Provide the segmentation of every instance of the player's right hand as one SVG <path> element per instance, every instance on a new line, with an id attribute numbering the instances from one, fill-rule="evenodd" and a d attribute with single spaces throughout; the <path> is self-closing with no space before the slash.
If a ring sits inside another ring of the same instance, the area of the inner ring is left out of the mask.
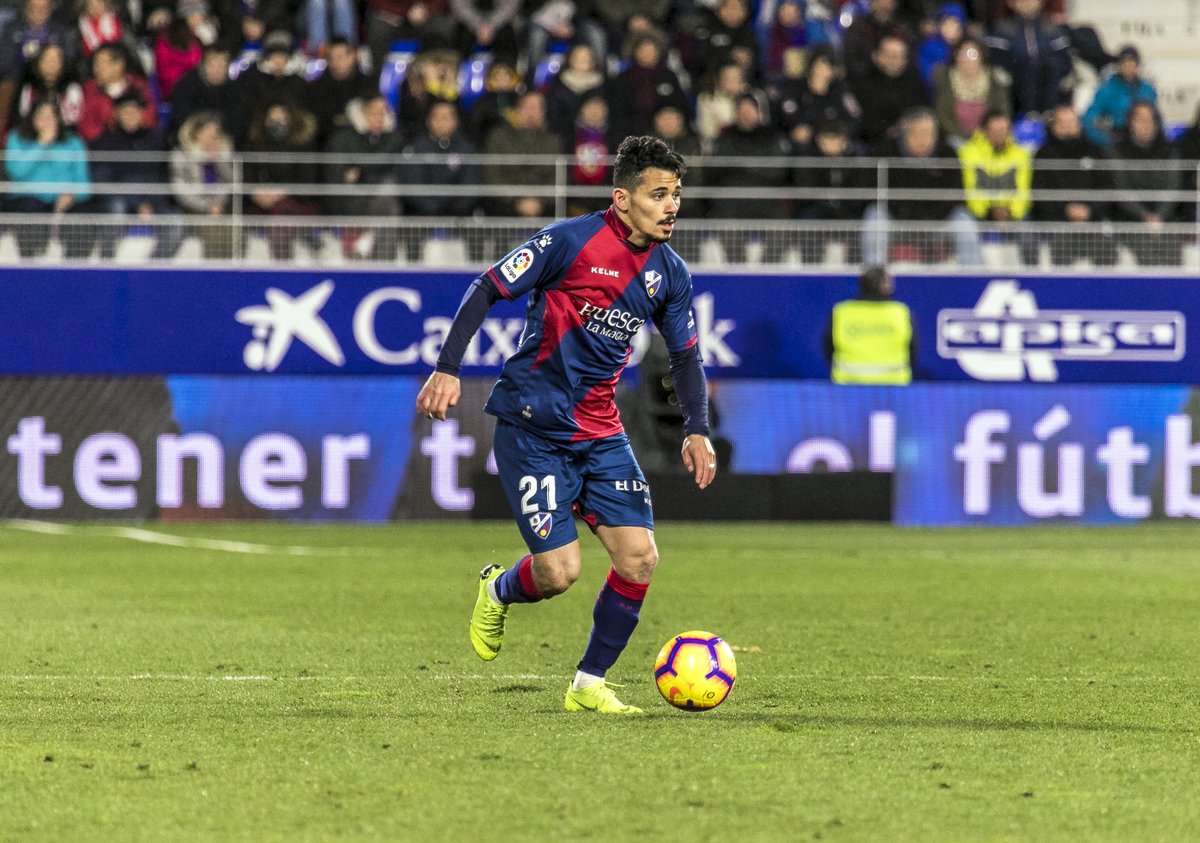
<path id="1" fill-rule="evenodd" d="M 434 371 L 427 380 L 416 399 L 416 409 L 418 413 L 430 419 L 445 420 L 448 409 L 457 405 L 461 392 L 460 378 L 444 373 Z"/>

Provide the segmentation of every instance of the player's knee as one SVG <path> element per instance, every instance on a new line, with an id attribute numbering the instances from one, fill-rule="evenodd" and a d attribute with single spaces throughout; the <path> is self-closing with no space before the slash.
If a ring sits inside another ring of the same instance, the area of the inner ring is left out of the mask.
<path id="1" fill-rule="evenodd" d="M 658 551 L 653 542 L 649 542 L 627 553 L 621 566 L 624 570 L 617 570 L 623 575 L 637 582 L 649 582 L 658 562 Z"/>
<path id="2" fill-rule="evenodd" d="M 543 597 L 550 597 L 567 591 L 570 587 L 580 576 L 581 566 L 579 560 L 570 559 L 556 561 L 546 565 L 535 576 L 539 590 Z"/>

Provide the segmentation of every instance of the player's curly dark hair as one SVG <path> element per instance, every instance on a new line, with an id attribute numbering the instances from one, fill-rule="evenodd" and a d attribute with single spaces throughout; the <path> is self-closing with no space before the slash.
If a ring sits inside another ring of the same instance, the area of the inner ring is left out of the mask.
<path id="1" fill-rule="evenodd" d="M 660 169 L 672 173 L 681 178 L 687 172 L 687 166 L 682 156 L 675 152 L 662 140 L 651 136 L 631 136 L 624 139 L 618 148 L 613 170 L 613 183 L 615 187 L 631 191 L 640 183 L 644 172 L 649 169 Z"/>

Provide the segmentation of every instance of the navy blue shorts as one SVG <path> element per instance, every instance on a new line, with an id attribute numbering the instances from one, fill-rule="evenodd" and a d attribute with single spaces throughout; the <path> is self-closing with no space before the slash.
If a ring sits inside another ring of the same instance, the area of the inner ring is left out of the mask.
<path id="1" fill-rule="evenodd" d="M 578 537 L 572 513 L 573 509 L 591 526 L 632 526 L 654 529 L 649 487 L 624 434 L 599 439 L 568 443 L 548 440 L 503 420 L 497 420 L 493 444 L 500 479 L 520 530 L 531 553 L 544 552 L 569 544 Z"/>

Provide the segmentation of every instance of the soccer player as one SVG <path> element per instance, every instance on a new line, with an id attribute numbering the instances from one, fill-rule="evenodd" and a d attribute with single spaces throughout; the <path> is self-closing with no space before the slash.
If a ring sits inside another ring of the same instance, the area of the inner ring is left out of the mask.
<path id="1" fill-rule="evenodd" d="M 604 678 L 628 643 L 659 557 L 654 539 L 650 491 L 624 432 L 613 399 L 615 385 L 630 356 L 634 335 L 651 319 L 665 338 L 684 418 L 682 462 L 702 490 L 713 482 L 717 462 L 709 437 L 706 387 L 692 307 L 692 285 L 686 265 L 668 245 L 680 206 L 684 160 L 656 137 L 628 137 L 620 144 L 614 165 L 612 203 L 608 209 L 550 225 L 479 276 L 463 298 L 436 365 L 416 400 L 416 411 L 441 421 L 460 398 L 459 364 L 468 345 L 495 301 L 529 295 L 526 323 L 517 352 L 506 362 L 484 410 L 497 417 L 493 448 L 500 478 L 529 553 L 507 570 L 497 564 L 484 567 L 468 632 L 478 657 L 490 662 L 502 646 L 507 612 L 512 604 L 538 602 L 566 591 L 580 577 L 581 553 L 572 511 L 587 523 L 610 555 L 612 567 L 595 603 L 591 636 L 565 698 L 565 710 L 637 715 L 641 710 L 618 700 Z"/>

